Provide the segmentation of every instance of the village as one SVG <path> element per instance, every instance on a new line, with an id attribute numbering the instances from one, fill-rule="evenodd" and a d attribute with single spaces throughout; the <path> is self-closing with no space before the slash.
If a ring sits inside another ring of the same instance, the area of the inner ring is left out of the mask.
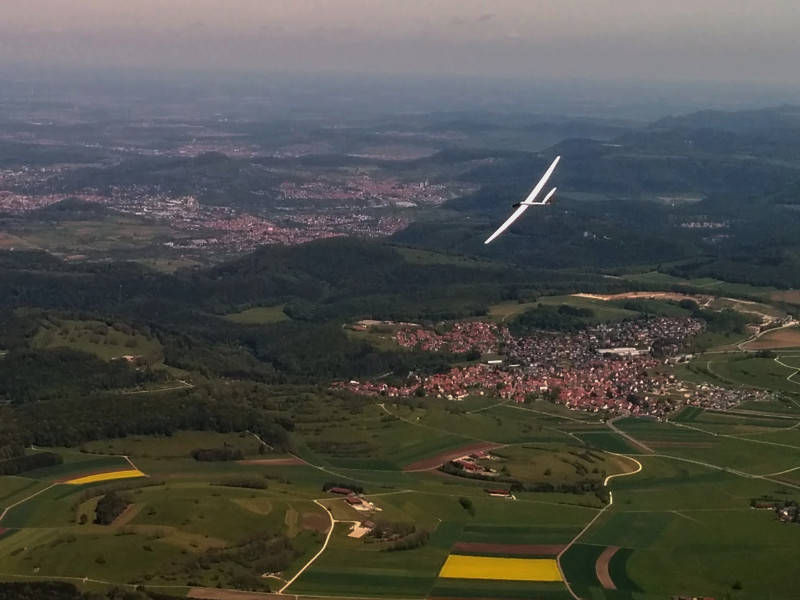
<path id="1" fill-rule="evenodd" d="M 688 341 L 704 329 L 701 320 L 684 317 L 657 317 L 599 325 L 579 332 L 560 335 L 542 332 L 527 336 L 513 336 L 506 327 L 483 321 L 456 322 L 446 331 L 440 332 L 413 324 L 397 324 L 393 339 L 402 347 L 430 351 L 448 351 L 457 354 L 474 353 L 485 358 L 481 362 L 452 368 L 447 372 L 424 376 L 411 374 L 403 385 L 393 385 L 380 381 L 353 381 L 337 384 L 356 393 L 394 398 L 411 397 L 430 397 L 459 401 L 472 395 L 497 397 L 505 401 L 523 403 L 538 399 L 545 399 L 571 409 L 596 413 L 603 412 L 610 416 L 625 415 L 662 418 L 684 405 L 688 405 L 725 410 L 751 399 L 766 400 L 771 394 L 767 392 L 724 387 L 708 384 L 691 384 L 677 380 L 665 366 L 686 358 L 682 353 Z M 362 329 L 370 325 L 359 324 Z"/>

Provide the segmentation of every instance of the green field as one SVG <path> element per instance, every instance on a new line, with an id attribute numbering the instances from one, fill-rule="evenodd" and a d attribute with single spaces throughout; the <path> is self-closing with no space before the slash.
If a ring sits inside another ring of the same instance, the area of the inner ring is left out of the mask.
<path id="1" fill-rule="evenodd" d="M 247 325 L 260 325 L 284 321 L 290 319 L 283 310 L 285 305 L 275 305 L 277 306 L 254 307 L 246 309 L 240 312 L 227 314 L 225 318 L 235 322 Z"/>
<path id="2" fill-rule="evenodd" d="M 680 285 L 696 288 L 699 292 L 723 296 L 746 297 L 762 297 L 767 298 L 777 290 L 771 287 L 762 287 L 745 284 L 727 282 L 712 278 L 701 278 L 685 279 L 657 271 L 647 271 L 649 272 L 626 274 L 623 279 L 639 284 L 652 285 L 656 289 L 669 289 L 673 286 Z"/>
<path id="3" fill-rule="evenodd" d="M 109 360 L 126 356 L 142 357 L 148 364 L 156 364 L 163 361 L 163 350 L 161 344 L 154 338 L 150 338 L 135 330 L 126 327 L 126 332 L 104 322 L 89 320 L 77 320 L 51 318 L 44 321 L 31 342 L 34 347 L 43 349 L 62 348 L 69 348 L 93 354 L 104 360 Z"/>
<path id="4" fill-rule="evenodd" d="M 710 360 L 705 357 L 692 362 L 711 376 L 726 384 L 772 390 L 794 394 L 800 393 L 800 382 L 789 381 L 787 378 L 795 373 L 794 369 L 780 365 L 772 359 L 752 357 L 745 354 L 730 354 L 717 356 Z"/>
<path id="5" fill-rule="evenodd" d="M 180 431 L 168 436 L 132 436 L 107 440 L 90 442 L 83 445 L 83 449 L 89 453 L 114 454 L 148 458 L 182 458 L 189 457 L 192 450 L 200 448 L 218 448 L 227 447 L 240 450 L 246 456 L 254 456 L 258 454 L 260 443 L 253 435 L 245 433 L 232 433 L 224 434 L 213 432 Z"/>
<path id="6" fill-rule="evenodd" d="M 587 308 L 593 310 L 594 316 L 586 321 L 594 323 L 616 321 L 635 317 L 639 314 L 637 311 L 625 309 L 608 302 L 596 299 L 579 297 L 570 295 L 558 295 L 556 296 L 542 296 L 535 301 L 522 303 L 516 302 L 506 302 L 495 304 L 489 307 L 489 316 L 495 320 L 507 321 L 520 314 L 535 307 L 539 304 L 550 306 L 568 305 L 578 308 Z"/>
<path id="7" fill-rule="evenodd" d="M 31 470 L 25 473 L 25 477 L 47 481 L 60 481 L 77 477 L 82 475 L 105 471 L 125 470 L 133 467 L 121 456 L 99 456 L 63 449 L 49 449 L 58 453 L 63 457 L 63 464 Z"/>

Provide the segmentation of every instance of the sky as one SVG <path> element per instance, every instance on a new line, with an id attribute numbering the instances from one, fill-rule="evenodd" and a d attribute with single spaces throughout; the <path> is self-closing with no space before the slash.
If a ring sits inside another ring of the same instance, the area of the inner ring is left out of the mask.
<path id="1" fill-rule="evenodd" d="M 269 72 L 484 76 L 525 79 L 538 77 L 680 81 L 724 81 L 800 85 L 800 36 L 796 32 L 800 17 L 800 3 L 796 0 L 211 0 L 0 0 L 0 64 L 16 65 L 164 69 L 235 70 Z"/>

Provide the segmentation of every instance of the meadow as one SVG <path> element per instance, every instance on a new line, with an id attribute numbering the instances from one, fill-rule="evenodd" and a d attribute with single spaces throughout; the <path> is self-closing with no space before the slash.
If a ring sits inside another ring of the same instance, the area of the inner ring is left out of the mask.
<path id="1" fill-rule="evenodd" d="M 32 343 L 34 347 L 47 349 L 58 348 L 69 348 L 93 354 L 104 360 L 109 360 L 127 356 L 140 356 L 150 365 L 163 362 L 163 348 L 157 340 L 132 329 L 123 331 L 103 322 L 91 320 L 62 319 L 51 317 L 43 321 L 39 330 L 34 337 Z"/>
<path id="2" fill-rule="evenodd" d="M 234 322 L 247 325 L 260 325 L 279 322 L 290 319 L 284 312 L 284 305 L 277 305 L 275 306 L 266 306 L 252 307 L 238 312 L 225 315 L 225 318 Z"/>

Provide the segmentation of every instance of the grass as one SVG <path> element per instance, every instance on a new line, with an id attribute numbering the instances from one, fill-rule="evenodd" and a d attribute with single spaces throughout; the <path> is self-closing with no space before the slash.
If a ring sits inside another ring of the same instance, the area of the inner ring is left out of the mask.
<path id="1" fill-rule="evenodd" d="M 532 302 L 521 303 L 514 301 L 498 303 L 489 307 L 489 317 L 499 321 L 509 321 L 514 317 L 526 311 L 534 308 L 539 304 L 554 306 L 567 305 L 578 308 L 587 308 L 593 310 L 594 316 L 586 322 L 595 323 L 617 321 L 638 316 L 639 312 L 619 307 L 602 300 L 565 295 L 558 295 L 554 296 L 543 296 Z"/>
<path id="2" fill-rule="evenodd" d="M 180 559 L 181 550 L 165 541 L 138 534 L 113 535 L 85 533 L 75 528 L 72 532 L 66 533 L 45 529 L 30 529 L 19 532 L 5 540 L 0 540 L 0 559 L 4 571 L 20 574 L 48 576 L 85 576 L 96 579 L 130 583 L 141 582 L 141 573 L 155 570 L 164 562 Z M 144 550 L 146 545 L 151 551 Z"/>
<path id="3" fill-rule="evenodd" d="M 495 269 L 504 268 L 501 264 L 492 262 L 486 259 L 474 257 L 468 257 L 442 253 L 434 251 L 403 247 L 394 247 L 394 249 L 404 257 L 407 262 L 414 264 L 427 265 L 438 264 L 462 266 L 467 265 L 473 267 L 478 266 Z"/>
<path id="4" fill-rule="evenodd" d="M 83 475 L 104 471 L 112 471 L 130 469 L 130 465 L 123 457 L 115 456 L 98 456 L 71 451 L 56 449 L 49 450 L 58 453 L 63 457 L 63 464 L 32 470 L 25 473 L 26 477 L 48 481 L 61 481 L 74 478 Z"/>
<path id="5" fill-rule="evenodd" d="M 438 493 L 427 493 L 415 491 L 371 497 L 384 510 L 373 518 L 415 523 L 419 527 L 431 531 L 431 538 L 428 544 L 420 548 L 399 552 L 382 552 L 379 545 L 346 537 L 348 526 L 337 525 L 329 548 L 287 592 L 295 594 L 327 594 L 406 597 L 423 597 L 432 589 L 440 569 L 455 541 L 485 541 L 505 543 L 566 543 L 593 515 L 595 511 L 564 505 L 505 500 L 489 498 L 482 492 L 472 497 L 475 510 L 473 517 L 459 505 L 460 489 L 448 493 L 443 481 L 438 481 Z"/>
<path id="6" fill-rule="evenodd" d="M 723 382 L 733 385 L 771 390 L 792 393 L 800 393 L 800 382 L 795 383 L 786 379 L 796 371 L 781 365 L 769 358 L 760 358 L 745 354 L 727 354 L 710 360 L 706 357 L 692 361 L 693 365 L 701 361 L 700 367 L 705 369 L 712 377 L 716 377 Z"/>
<path id="7" fill-rule="evenodd" d="M 479 464 L 497 471 L 502 475 L 529 485 L 545 483 L 554 485 L 571 484 L 587 480 L 602 481 L 608 473 L 624 472 L 616 458 L 600 452 L 563 446 L 527 445 L 505 447 L 492 451 L 493 459 L 479 460 Z"/>
<path id="8" fill-rule="evenodd" d="M 523 599 L 536 598 L 536 600 L 570 600 L 571 598 L 563 583 L 555 582 L 540 582 L 484 581 L 472 579 L 463 580 L 439 579 L 428 596 L 432 598 L 494 598 Z"/>
<path id="9" fill-rule="evenodd" d="M 260 444 L 252 435 L 244 433 L 222 433 L 203 431 L 178 431 L 169 436 L 132 436 L 107 440 L 88 442 L 83 447 L 87 452 L 92 453 L 127 455 L 133 457 L 176 458 L 184 458 L 190 456 L 192 450 L 200 448 L 218 448 L 226 446 L 241 450 L 245 456 L 252 456 L 257 455 Z"/>
<path id="10" fill-rule="evenodd" d="M 700 278 L 686 279 L 655 271 L 627 274 L 623 276 L 624 280 L 646 285 L 652 285 L 658 289 L 668 289 L 676 285 L 684 285 L 696 288 L 705 293 L 723 296 L 744 297 L 757 297 L 770 298 L 775 292 L 775 288 L 767 287 L 753 286 L 746 284 L 732 283 L 712 278 Z"/>
<path id="11" fill-rule="evenodd" d="M 796 596 L 796 577 L 791 570 L 773 568 L 775 564 L 795 561 L 800 553 L 796 540 L 797 531 L 778 522 L 771 513 L 759 511 L 692 513 L 693 522 L 676 516 L 658 530 L 645 549 L 633 552 L 627 564 L 631 580 L 650 593 L 687 595 L 696 594 L 724 597 L 731 592 L 734 582 L 741 581 L 743 590 L 732 597 L 750 600 L 769 598 L 787 600 Z M 619 523 L 624 527 L 630 523 Z"/>
<path id="12" fill-rule="evenodd" d="M 128 355 L 143 357 L 150 364 L 156 364 L 163 361 L 163 349 L 160 342 L 133 330 L 123 331 L 100 321 L 90 320 L 75 320 L 51 318 L 43 322 L 32 341 L 34 347 L 43 349 L 68 348 L 93 354 L 106 361 Z"/>
<path id="13" fill-rule="evenodd" d="M 72 525 L 73 517 L 72 507 L 79 497 L 82 488 L 75 486 L 66 486 L 58 485 L 43 492 L 32 499 L 11 509 L 3 520 L 2 527 L 11 528 L 46 527 L 51 528 L 66 527 Z"/>
<path id="14" fill-rule="evenodd" d="M 711 464 L 723 469 L 735 469 L 758 474 L 778 471 L 800 465 L 800 447 L 794 448 L 765 444 L 753 441 L 760 438 L 735 438 L 718 436 L 665 423 L 628 419 L 617 422 L 618 427 L 635 438 L 654 448 L 658 454 L 668 455 Z"/>
<path id="15" fill-rule="evenodd" d="M 609 566 L 609 573 L 613 582 L 618 590 L 640 592 L 641 588 L 629 577 L 628 570 L 628 563 L 634 551 L 628 548 L 620 548 L 612 557 Z"/>
<path id="16" fill-rule="evenodd" d="M 575 435 L 585 442 L 588 447 L 611 452 L 622 453 L 638 453 L 640 449 L 632 445 L 622 436 L 612 431 L 598 430 L 600 431 L 587 431 L 574 433 Z"/>
<path id="17" fill-rule="evenodd" d="M 592 588 L 600 588 L 602 584 L 597 580 L 595 567 L 597 559 L 606 548 L 601 545 L 574 544 L 561 558 L 560 562 L 565 578 L 576 593 L 586 597 L 592 597 Z"/>
<path id="18" fill-rule="evenodd" d="M 569 436 L 558 428 L 565 421 L 558 417 L 552 418 L 521 409 L 511 404 L 497 404 L 496 400 L 479 412 L 469 412 L 466 406 L 445 401 L 435 401 L 427 401 L 424 408 L 414 410 L 401 406 L 391 406 L 392 412 L 424 427 L 460 435 L 472 441 L 479 441 L 483 440 L 498 443 L 545 442 L 569 442 Z"/>
<path id="19" fill-rule="evenodd" d="M 439 569 L 445 558 L 457 528 L 444 524 L 434 532 L 427 546 L 402 552 L 382 552 L 373 544 L 347 537 L 349 526 L 345 524 L 337 524 L 328 549 L 287 591 L 294 594 L 358 594 L 395 597 L 424 596 L 432 586 Z"/>
<path id="20" fill-rule="evenodd" d="M 284 517 L 286 502 L 278 503 L 267 491 L 215 486 L 198 482 L 143 488 L 134 498 L 143 507 L 131 523 L 133 525 L 175 527 L 186 533 L 212 537 L 230 542 L 234 542 L 264 531 L 281 531 L 285 528 Z M 254 511 L 252 501 L 269 497 L 271 509 L 265 516 L 262 508 Z"/>
<path id="21" fill-rule="evenodd" d="M 0 507 L 4 507 L 9 506 L 35 492 L 45 486 L 40 481 L 22 476 L 4 476 L 0 478 Z"/>
<path id="22" fill-rule="evenodd" d="M 254 307 L 235 313 L 230 313 L 224 317 L 228 320 L 242 324 L 251 325 L 260 325 L 267 324 L 289 320 L 289 317 L 284 313 L 284 304 L 279 305 L 259 307 Z"/>
<path id="23" fill-rule="evenodd" d="M 309 404 L 295 421 L 295 434 L 298 439 L 298 452 L 316 463 L 345 468 L 397 469 L 421 459 L 436 455 L 443 451 L 473 443 L 474 439 L 445 431 L 439 431 L 407 422 L 384 412 L 378 405 L 369 404 L 357 410 L 322 404 L 316 405 Z M 312 406 L 318 410 L 311 412 Z"/>

